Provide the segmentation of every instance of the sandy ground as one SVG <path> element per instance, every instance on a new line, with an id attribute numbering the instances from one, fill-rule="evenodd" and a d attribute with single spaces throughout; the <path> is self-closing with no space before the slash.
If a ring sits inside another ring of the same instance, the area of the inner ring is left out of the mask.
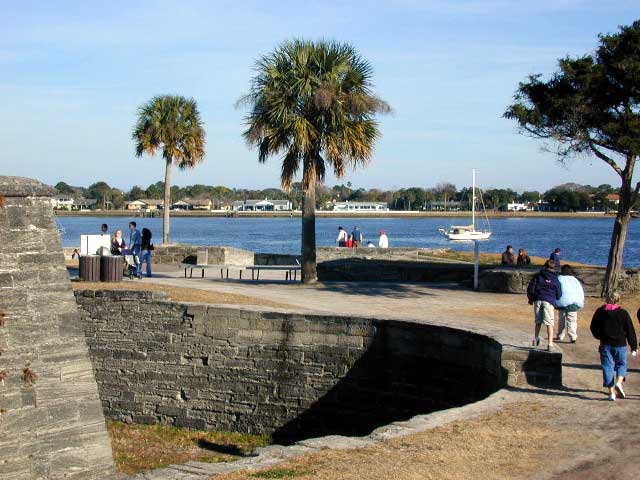
<path id="1" fill-rule="evenodd" d="M 608 401 L 603 388 L 596 343 L 588 329 L 591 316 L 601 301 L 590 297 L 584 309 L 579 313 L 578 342 L 558 344 L 563 351 L 563 388 L 555 390 L 531 388 L 511 388 L 504 391 L 505 408 L 496 414 L 446 425 L 423 433 L 381 443 L 369 448 L 353 451 L 324 451 L 277 467 L 287 469 L 270 476 L 254 476 L 257 472 L 242 472 L 217 478 L 235 480 L 244 478 L 393 479 L 533 478 L 538 479 L 630 479 L 640 477 L 640 428 L 637 424 L 640 401 L 640 359 L 630 357 L 626 400 Z M 275 277 L 259 282 L 222 281 L 210 278 L 185 280 L 178 270 L 168 269 L 152 278 L 140 280 L 139 285 L 153 284 L 244 296 L 249 304 L 252 297 L 258 305 L 266 301 L 303 310 L 424 320 L 435 319 L 461 326 L 479 324 L 510 331 L 523 346 L 529 343 L 533 334 L 532 313 L 524 295 L 478 293 L 453 287 L 390 283 L 330 283 L 305 286 L 285 282 Z M 640 295 L 624 298 L 622 303 L 632 314 L 636 326 L 635 313 L 640 305 Z"/>

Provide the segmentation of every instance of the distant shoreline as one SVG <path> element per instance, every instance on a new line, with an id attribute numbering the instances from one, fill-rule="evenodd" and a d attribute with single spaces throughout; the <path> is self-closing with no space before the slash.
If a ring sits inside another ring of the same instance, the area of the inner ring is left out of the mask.
<path id="1" fill-rule="evenodd" d="M 452 217 L 470 218 L 471 213 L 466 211 L 429 212 L 423 211 L 350 212 L 349 212 L 316 211 L 316 217 L 323 218 L 429 218 Z M 302 213 L 298 211 L 290 212 L 244 212 L 208 211 L 171 211 L 171 217 L 214 218 L 283 218 L 300 217 Z M 489 218 L 577 218 L 581 219 L 604 218 L 614 218 L 616 212 L 607 214 L 603 212 L 485 212 Z M 101 210 L 99 211 L 55 211 L 55 215 L 61 217 L 101 217 L 162 218 L 162 212 L 156 212 L 152 215 L 132 211 L 120 210 Z"/>

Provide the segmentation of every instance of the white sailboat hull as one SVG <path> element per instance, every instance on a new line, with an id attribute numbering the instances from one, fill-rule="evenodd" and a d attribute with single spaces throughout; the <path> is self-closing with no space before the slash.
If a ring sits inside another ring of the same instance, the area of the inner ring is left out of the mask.
<path id="1" fill-rule="evenodd" d="M 489 239 L 492 233 L 493 232 L 477 231 L 465 231 L 457 233 L 452 231 L 447 231 L 441 228 L 440 231 L 444 236 L 450 240 L 455 241 L 463 241 L 484 240 Z"/>

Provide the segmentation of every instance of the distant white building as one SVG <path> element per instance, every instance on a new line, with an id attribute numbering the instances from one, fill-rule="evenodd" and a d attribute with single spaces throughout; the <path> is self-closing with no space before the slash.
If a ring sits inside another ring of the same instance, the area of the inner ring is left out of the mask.
<path id="1" fill-rule="evenodd" d="M 379 211 L 389 211 L 388 204 L 383 202 L 356 202 L 358 201 L 351 202 L 347 201 L 345 202 L 336 202 L 334 206 L 334 211 L 341 212 L 356 212 Z"/>
<path id="2" fill-rule="evenodd" d="M 150 211 L 158 210 L 163 208 L 164 203 L 162 200 L 150 199 L 142 199 L 126 202 L 126 209 L 128 210 L 141 211 L 145 210 Z"/>
<path id="3" fill-rule="evenodd" d="M 266 199 L 264 200 L 254 200 L 234 201 L 232 207 L 234 211 L 260 211 L 264 212 L 271 211 L 288 211 L 292 210 L 292 203 L 288 200 L 270 200 Z"/>
<path id="4" fill-rule="evenodd" d="M 513 211 L 517 212 L 532 211 L 534 210 L 534 206 L 530 204 L 520 203 L 507 203 L 507 211 Z"/>
<path id="5" fill-rule="evenodd" d="M 57 210 L 87 210 L 95 207 L 97 203 L 96 199 L 74 198 L 67 196 L 62 195 L 51 198 L 52 207 Z"/>
<path id="6" fill-rule="evenodd" d="M 74 203 L 74 198 L 67 196 L 56 196 L 51 199 L 52 205 L 54 209 L 59 210 L 72 210 Z"/>

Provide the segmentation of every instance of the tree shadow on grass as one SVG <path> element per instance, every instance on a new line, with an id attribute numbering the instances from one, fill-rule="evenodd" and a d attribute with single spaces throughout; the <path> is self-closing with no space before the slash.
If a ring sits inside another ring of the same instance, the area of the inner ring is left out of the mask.
<path id="1" fill-rule="evenodd" d="M 239 456 L 241 457 L 247 454 L 239 447 L 235 445 L 229 445 L 216 443 L 203 438 L 197 440 L 197 444 L 199 448 L 217 453 L 226 455 Z"/>

